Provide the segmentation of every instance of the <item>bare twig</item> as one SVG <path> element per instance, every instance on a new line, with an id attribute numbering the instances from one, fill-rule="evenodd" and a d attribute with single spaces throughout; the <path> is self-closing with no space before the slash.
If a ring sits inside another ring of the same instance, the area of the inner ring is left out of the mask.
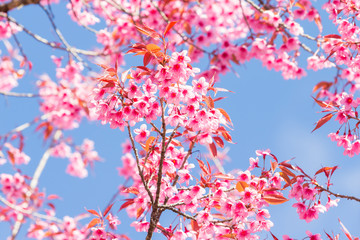
<path id="1" fill-rule="evenodd" d="M 64 45 L 65 46 L 67 51 L 71 53 L 78 61 L 84 63 L 85 66 L 89 68 L 87 63 L 84 62 L 84 61 L 77 53 L 72 50 L 72 48 L 64 37 L 61 32 L 57 27 L 53 19 L 53 18 L 50 13 L 45 7 L 40 4 L 39 5 L 46 14 L 52 26 L 55 31 L 55 32 L 60 40 Z"/>
<path id="2" fill-rule="evenodd" d="M 32 179 L 30 183 L 30 188 L 28 192 L 26 194 L 27 203 L 24 205 L 26 205 L 30 204 L 27 202 L 31 199 L 30 198 L 38 184 L 39 179 L 43 171 L 50 156 L 52 148 L 52 143 L 49 148 L 45 151 L 41 159 L 40 160 L 38 165 L 35 171 Z M 23 223 L 24 215 L 25 214 L 20 214 L 17 216 L 17 220 L 14 224 L 12 231 L 12 239 L 14 240 L 19 232 L 20 229 Z M 54 135 L 53 138 L 54 143 L 57 140 L 61 137 L 61 131 L 57 130 Z"/>
<path id="3" fill-rule="evenodd" d="M 38 94 L 26 93 L 22 93 L 8 92 L 0 91 L 0 95 L 15 97 L 24 97 L 29 98 L 36 97 L 40 97 L 40 95 Z"/>
<path id="4" fill-rule="evenodd" d="M 0 196 L 0 201 L 4 203 L 7 206 L 18 212 L 22 213 L 22 214 L 36 217 L 42 219 L 59 223 L 60 223 L 64 222 L 60 219 L 55 217 L 42 214 L 40 214 L 40 213 L 28 210 L 26 210 L 6 200 L 4 197 Z"/>
<path id="5" fill-rule="evenodd" d="M 65 51 L 69 51 L 66 48 L 59 46 L 60 45 L 54 42 L 51 42 L 44 38 L 32 32 L 19 23 L 13 18 L 9 16 L 8 19 L 10 21 L 14 23 L 19 27 L 20 27 L 22 31 L 23 31 L 27 34 L 32 37 L 36 40 L 40 42 L 53 48 Z M 91 56 L 99 56 L 104 55 L 104 53 L 91 51 L 80 49 L 76 49 L 78 48 L 71 47 L 71 51 L 84 55 Z M 7 17 L 7 15 L 3 13 L 0 12 L 0 16 L 5 17 Z"/>

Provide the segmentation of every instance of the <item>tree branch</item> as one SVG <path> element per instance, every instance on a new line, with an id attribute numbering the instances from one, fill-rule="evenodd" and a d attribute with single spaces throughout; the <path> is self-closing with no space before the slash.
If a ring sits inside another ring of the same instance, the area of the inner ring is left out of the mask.
<path id="1" fill-rule="evenodd" d="M 34 4 L 39 4 L 40 0 L 13 0 L 13 1 L 6 3 L 0 5 L 0 12 L 2 12 L 6 13 L 16 8 L 19 8 L 27 5 Z"/>

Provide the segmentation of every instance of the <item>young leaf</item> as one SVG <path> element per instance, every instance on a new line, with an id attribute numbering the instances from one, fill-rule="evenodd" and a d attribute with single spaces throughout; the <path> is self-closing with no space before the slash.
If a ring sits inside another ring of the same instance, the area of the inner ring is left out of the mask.
<path id="1" fill-rule="evenodd" d="M 217 157 L 217 149 L 215 144 L 213 143 L 215 142 L 213 142 L 209 144 L 209 147 L 213 156 L 213 157 Z"/>
<path id="2" fill-rule="evenodd" d="M 104 216 L 105 217 L 111 209 L 114 204 L 115 203 L 113 203 L 109 205 L 105 210 L 103 214 Z"/>
<path id="3" fill-rule="evenodd" d="M 222 139 L 220 137 L 214 136 L 213 139 L 217 145 L 221 148 L 225 147 L 224 146 L 224 143 Z"/>
<path id="4" fill-rule="evenodd" d="M 88 211 L 88 212 L 98 217 L 100 217 L 100 215 L 94 210 L 90 210 L 92 209 L 86 211 Z"/>
<path id="5" fill-rule="evenodd" d="M 93 227 L 99 223 L 100 223 L 100 219 L 99 218 L 95 218 L 91 220 L 87 227 L 89 229 Z"/>
<path id="6" fill-rule="evenodd" d="M 119 210 L 119 211 L 133 204 L 134 203 L 134 199 L 126 199 L 127 201 L 123 204 L 121 206 Z"/>
<path id="7" fill-rule="evenodd" d="M 317 129 L 324 125 L 327 122 L 333 117 L 333 113 L 330 113 L 328 114 L 323 117 L 318 121 L 316 127 L 311 131 L 313 132 Z"/>
<path id="8" fill-rule="evenodd" d="M 236 189 L 240 192 L 244 191 L 246 187 L 250 186 L 245 182 L 243 181 L 239 181 L 236 185 Z"/>
<path id="9" fill-rule="evenodd" d="M 225 110 L 221 108 L 217 108 L 217 111 L 218 109 L 221 113 L 232 126 L 232 122 L 230 117 Z"/>
<path id="10" fill-rule="evenodd" d="M 163 34 L 164 38 L 165 36 L 173 27 L 177 22 L 178 21 L 172 21 L 174 22 L 169 22 Z"/>
<path id="11" fill-rule="evenodd" d="M 161 49 L 158 45 L 154 44 L 148 44 L 147 43 L 146 48 L 149 52 L 154 53 L 159 52 Z"/>
<path id="12" fill-rule="evenodd" d="M 275 205 L 281 204 L 288 201 L 288 199 L 280 195 L 272 194 L 268 194 L 264 196 L 261 198 L 267 202 L 267 203 Z"/>

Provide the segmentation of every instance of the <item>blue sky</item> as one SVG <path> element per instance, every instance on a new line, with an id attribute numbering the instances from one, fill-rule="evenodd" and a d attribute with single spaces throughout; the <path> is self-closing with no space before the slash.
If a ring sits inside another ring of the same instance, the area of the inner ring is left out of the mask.
<path id="1" fill-rule="evenodd" d="M 283 80 L 280 74 L 262 67 L 260 62 L 255 60 L 234 69 L 239 77 L 232 73 L 222 76 L 217 86 L 230 89 L 235 93 L 221 94 L 228 97 L 217 106 L 224 108 L 230 115 L 234 124 L 234 129 L 231 133 L 235 144 L 229 144 L 231 161 L 224 166 L 227 171 L 234 169 L 247 169 L 249 157 L 255 157 L 255 150 L 270 148 L 280 161 L 295 157 L 293 162 L 312 174 L 323 166 L 340 165 L 340 169 L 335 173 L 333 191 L 360 197 L 360 160 L 358 156 L 351 158 L 343 156 L 342 151 L 326 135 L 338 127 L 333 121 L 311 134 L 315 122 L 323 116 L 311 97 L 312 88 L 317 82 L 332 79 L 333 75 L 332 71 L 308 72 L 307 76 L 299 80 Z M 126 135 L 119 130 L 113 130 L 96 122 L 83 121 L 80 128 L 65 134 L 72 137 L 77 144 L 81 144 L 84 138 L 95 140 L 95 148 L 104 161 L 96 164 L 94 169 L 86 179 L 80 179 L 64 174 L 68 160 L 51 158 L 40 180 L 39 187 L 45 190 L 47 194 L 57 194 L 63 198 L 55 201 L 58 218 L 67 215 L 72 216 L 83 213 L 88 209 L 103 209 L 123 180 L 118 176 L 116 168 L 120 165 L 121 151 L 121 143 L 125 141 Z M 328 213 L 320 215 L 319 219 L 308 224 L 297 219 L 296 209 L 291 207 L 294 201 L 270 208 L 271 219 L 275 225 L 271 231 L 279 237 L 285 234 L 299 238 L 304 238 L 306 229 L 314 233 L 332 232 L 337 233 L 341 231 L 338 222 L 339 217 L 352 234 L 360 236 L 360 204 L 341 200 L 339 207 L 330 209 Z M 35 82 L 42 72 L 54 77 L 54 65 L 50 60 L 50 55 L 66 55 L 41 44 L 23 34 L 19 34 L 19 38 L 27 55 L 34 65 L 33 71 L 20 81 L 20 86 L 13 92 L 36 92 Z M 38 106 L 39 99 L 12 98 L 0 96 L 0 135 L 17 126 L 32 119 L 40 114 Z M 54 6 L 55 21 L 71 45 L 85 49 L 89 48 L 95 44 L 95 37 L 72 22 L 66 12 L 64 5 Z M 12 16 L 36 33 L 50 39 L 57 39 L 40 7 L 28 6 L 17 11 L 11 12 Z M 41 139 L 41 135 L 32 128 L 25 131 L 26 141 L 24 150 L 32 159 L 29 165 L 23 168 L 24 173 L 32 176 L 35 167 L 46 147 Z M 128 225 L 134 220 L 121 213 L 119 213 L 122 224 L 119 228 L 119 233 L 127 233 L 134 239 L 139 239 L 143 234 L 135 233 Z M 5 239 L 9 232 L 9 224 L 0 222 L 0 239 Z M 12 172 L 7 166 L 0 166 L 1 172 Z M 114 209 L 120 208 L 119 201 Z M 198 65 L 203 69 L 207 66 Z"/>

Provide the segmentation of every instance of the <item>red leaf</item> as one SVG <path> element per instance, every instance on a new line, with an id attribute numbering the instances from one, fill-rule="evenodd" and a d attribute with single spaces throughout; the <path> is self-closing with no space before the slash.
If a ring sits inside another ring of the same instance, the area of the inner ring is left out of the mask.
<path id="1" fill-rule="evenodd" d="M 206 165 L 201 161 L 202 160 L 197 159 L 199 164 L 200 169 L 203 171 L 205 175 L 210 175 L 210 172 Z"/>
<path id="2" fill-rule="evenodd" d="M 280 204 L 281 204 L 288 201 L 288 199 L 280 195 L 272 194 L 268 194 L 264 196 L 261 198 L 267 202 L 267 203 L 275 205 Z"/>
<path id="3" fill-rule="evenodd" d="M 342 223 L 339 218 L 338 220 L 342 228 L 342 230 L 345 234 L 349 240 L 353 240 L 353 239 L 350 233 Z"/>
<path id="4" fill-rule="evenodd" d="M 89 229 L 93 227 L 99 223 L 100 223 L 100 219 L 99 218 L 95 218 L 91 220 L 87 227 Z"/>
<path id="5" fill-rule="evenodd" d="M 119 211 L 133 204 L 134 203 L 134 199 L 127 199 L 127 201 L 123 204 L 121 206 L 119 210 Z"/>
<path id="6" fill-rule="evenodd" d="M 177 22 L 175 21 L 173 22 L 169 22 L 163 34 L 164 37 L 173 27 Z"/>
<path id="7" fill-rule="evenodd" d="M 333 117 L 333 113 L 330 113 L 328 114 L 323 117 L 318 121 L 316 127 L 311 131 L 313 132 L 317 129 L 324 125 L 327 122 Z"/>
<path id="8" fill-rule="evenodd" d="M 114 204 L 115 203 L 110 204 L 105 210 L 103 216 L 104 214 L 104 218 L 106 216 L 111 209 Z"/>
<path id="9" fill-rule="evenodd" d="M 151 54 L 152 53 L 146 52 L 144 56 L 143 63 L 144 66 L 148 65 L 148 64 L 151 60 L 153 57 Z"/>
<path id="10" fill-rule="evenodd" d="M 144 26 L 139 26 L 135 25 L 136 29 L 140 32 L 154 39 L 155 39 L 155 40 L 160 38 L 160 35 L 154 30 L 150 28 L 143 25 Z"/>
<path id="11" fill-rule="evenodd" d="M 318 100 L 313 97 L 312 97 L 319 106 L 323 108 L 332 108 L 333 106 L 332 105 L 327 103 L 323 101 Z"/>
<path id="12" fill-rule="evenodd" d="M 270 232 L 270 233 L 274 240 L 278 240 L 279 239 L 275 236 Z"/>
<path id="13" fill-rule="evenodd" d="M 324 167 L 318 170 L 315 174 L 316 175 L 320 173 L 330 171 L 328 170 L 333 170 L 333 171 L 337 169 L 337 166 L 333 167 Z"/>
<path id="14" fill-rule="evenodd" d="M 341 39 L 341 36 L 340 36 L 336 34 L 330 34 L 323 37 L 326 38 L 332 38 Z"/>
<path id="15" fill-rule="evenodd" d="M 278 166 L 278 163 L 276 161 L 272 162 L 274 161 L 270 161 L 271 165 L 271 168 L 272 172 L 276 172 L 275 171 Z"/>
<path id="16" fill-rule="evenodd" d="M 322 81 L 320 82 L 314 86 L 313 91 L 313 93 L 317 91 L 319 89 L 325 89 L 325 90 L 329 89 L 329 87 L 334 83 L 330 82 Z"/>
<path id="17" fill-rule="evenodd" d="M 213 157 L 217 157 L 217 150 L 216 146 L 214 142 L 213 141 L 210 145 L 209 143 L 209 147 L 213 156 Z"/>
<path id="18" fill-rule="evenodd" d="M 219 137 L 215 136 L 211 138 L 213 138 L 213 139 L 220 148 L 223 148 L 224 147 L 224 143 L 223 140 Z"/>
<path id="19" fill-rule="evenodd" d="M 48 200 L 57 199 L 61 199 L 58 195 L 52 194 L 47 197 Z"/>

